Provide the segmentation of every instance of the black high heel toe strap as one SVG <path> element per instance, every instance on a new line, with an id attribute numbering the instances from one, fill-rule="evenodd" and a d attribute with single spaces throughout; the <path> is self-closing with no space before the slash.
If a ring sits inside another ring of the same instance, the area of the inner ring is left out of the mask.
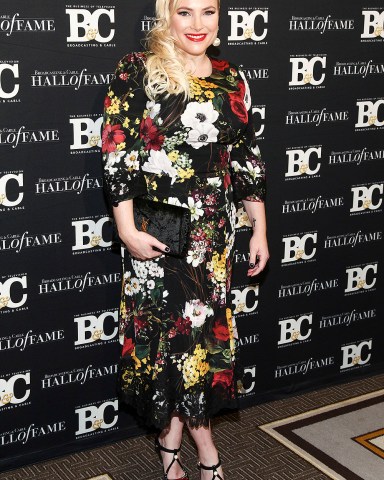
<path id="1" fill-rule="evenodd" d="M 169 449 L 165 447 L 162 446 L 159 441 L 158 437 L 156 437 L 155 440 L 155 448 L 164 452 L 173 454 L 173 457 L 171 462 L 168 466 L 165 472 L 164 476 L 164 480 L 168 480 L 168 473 L 174 463 L 177 462 L 180 466 L 184 472 L 184 473 L 183 477 L 179 480 L 184 480 L 182 479 L 188 480 L 188 475 L 180 461 L 178 454 L 179 453 L 181 449 L 181 445 L 178 449 Z"/>
<path id="2" fill-rule="evenodd" d="M 198 462 L 198 468 L 206 470 L 212 470 L 212 480 L 223 480 L 223 479 L 220 475 L 217 470 L 221 465 L 221 460 L 219 455 L 219 459 L 217 464 L 216 465 L 208 466 L 205 465 L 200 462 Z"/>

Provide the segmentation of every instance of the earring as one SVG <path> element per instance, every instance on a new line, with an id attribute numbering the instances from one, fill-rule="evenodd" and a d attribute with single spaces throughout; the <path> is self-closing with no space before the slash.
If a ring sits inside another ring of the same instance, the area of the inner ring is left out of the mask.
<path id="1" fill-rule="evenodd" d="M 221 43 L 221 41 L 219 37 L 216 37 L 213 43 L 214 48 L 215 47 L 219 47 Z"/>

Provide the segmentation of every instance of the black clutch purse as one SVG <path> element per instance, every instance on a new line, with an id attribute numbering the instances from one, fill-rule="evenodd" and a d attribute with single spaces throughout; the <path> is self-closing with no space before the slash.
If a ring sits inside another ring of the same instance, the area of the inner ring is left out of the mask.
<path id="1" fill-rule="evenodd" d="M 135 226 L 138 230 L 143 231 L 155 237 L 160 241 L 168 246 L 170 250 L 167 254 L 181 258 L 186 256 L 190 234 L 191 220 L 190 210 L 188 208 L 151 200 L 141 197 L 135 197 L 133 200 L 133 209 Z"/>

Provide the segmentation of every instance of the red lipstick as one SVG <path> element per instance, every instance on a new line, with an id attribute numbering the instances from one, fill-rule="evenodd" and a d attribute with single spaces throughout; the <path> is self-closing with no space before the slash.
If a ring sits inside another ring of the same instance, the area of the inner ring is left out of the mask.
<path id="1" fill-rule="evenodd" d="M 194 42 L 201 42 L 205 40 L 207 36 L 207 34 L 186 34 L 186 37 L 190 40 Z"/>

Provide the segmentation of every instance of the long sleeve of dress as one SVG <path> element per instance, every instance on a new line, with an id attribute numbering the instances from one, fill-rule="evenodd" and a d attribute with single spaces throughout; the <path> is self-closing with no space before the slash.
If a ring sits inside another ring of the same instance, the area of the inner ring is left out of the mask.
<path id="1" fill-rule="evenodd" d="M 244 83 L 243 89 L 244 93 L 244 103 L 247 110 L 247 117 L 246 127 L 237 143 L 233 145 L 230 154 L 230 160 L 231 174 L 235 201 L 239 202 L 241 200 L 258 201 L 264 202 L 265 198 L 266 189 L 265 180 L 265 164 L 261 158 L 259 147 L 257 146 L 253 123 L 251 102 L 249 88 L 246 80 L 241 71 L 239 72 L 243 79 Z"/>
<path id="2" fill-rule="evenodd" d="M 121 201 L 127 200 L 146 192 L 146 185 L 141 171 L 139 158 L 142 141 L 140 137 L 140 126 L 148 100 L 143 89 L 144 58 L 142 53 L 127 55 L 119 62 L 113 79 L 108 89 L 104 104 L 104 118 L 102 138 L 102 157 L 104 172 L 104 185 L 113 205 L 117 205 Z"/>

